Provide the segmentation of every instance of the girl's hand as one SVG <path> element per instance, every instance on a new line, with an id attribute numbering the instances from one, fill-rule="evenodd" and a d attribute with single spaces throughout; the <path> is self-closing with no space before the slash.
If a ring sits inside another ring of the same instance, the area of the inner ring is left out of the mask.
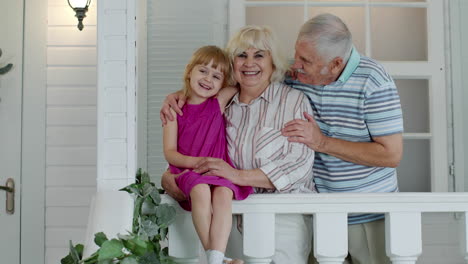
<path id="1" fill-rule="evenodd" d="M 199 162 L 195 166 L 193 171 L 197 173 L 202 174 L 217 176 L 227 179 L 236 184 L 236 180 L 238 180 L 239 170 L 232 167 L 226 162 L 224 160 L 216 158 L 205 157 Z"/>
<path id="2" fill-rule="evenodd" d="M 179 91 L 178 92 L 167 95 L 165 100 L 164 101 L 160 111 L 160 118 L 164 126 L 165 125 L 167 124 L 167 118 L 171 121 L 173 121 L 175 117 L 171 113 L 170 109 L 172 109 L 178 114 L 182 116 L 184 114 L 183 113 L 181 109 L 185 103 L 186 99 L 186 98 L 183 93 L 184 92 Z"/>

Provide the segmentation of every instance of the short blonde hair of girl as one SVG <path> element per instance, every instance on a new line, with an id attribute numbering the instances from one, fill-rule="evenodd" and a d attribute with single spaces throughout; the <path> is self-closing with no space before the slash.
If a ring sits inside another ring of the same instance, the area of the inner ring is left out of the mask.
<path id="1" fill-rule="evenodd" d="M 213 62 L 212 67 L 217 68 L 223 73 L 223 81 L 222 88 L 226 87 L 229 83 L 231 72 L 231 65 L 229 57 L 225 51 L 218 47 L 213 45 L 201 47 L 194 52 L 190 60 L 185 69 L 184 78 L 184 84 L 183 91 L 185 96 L 190 96 L 190 76 L 193 69 L 196 65 L 208 65 L 212 60 Z"/>
<path id="2" fill-rule="evenodd" d="M 270 78 L 270 82 L 280 82 L 284 80 L 284 76 L 289 67 L 281 50 L 276 36 L 270 28 L 266 26 L 249 25 L 241 28 L 229 41 L 227 45 L 227 51 L 232 62 L 234 62 L 235 57 L 250 48 L 254 48 L 260 50 L 268 51 L 272 58 L 274 70 Z"/>

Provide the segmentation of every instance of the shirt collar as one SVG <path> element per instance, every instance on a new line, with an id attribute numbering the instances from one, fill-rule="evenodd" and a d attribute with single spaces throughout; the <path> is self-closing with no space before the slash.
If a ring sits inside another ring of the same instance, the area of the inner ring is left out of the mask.
<path id="1" fill-rule="evenodd" d="M 354 47 L 353 47 L 349 58 L 344 70 L 343 71 L 338 79 L 338 81 L 342 82 L 346 82 L 358 66 L 360 61 L 360 55 Z"/>
<path id="2" fill-rule="evenodd" d="M 266 102 L 270 103 L 274 98 L 274 93 L 275 89 L 272 88 L 273 84 L 274 83 L 270 84 L 260 96 L 252 101 L 252 103 L 259 99 L 260 98 L 264 99 Z M 240 104 L 244 104 L 239 101 L 239 93 L 237 93 L 228 105 L 230 105 L 233 103 Z"/>

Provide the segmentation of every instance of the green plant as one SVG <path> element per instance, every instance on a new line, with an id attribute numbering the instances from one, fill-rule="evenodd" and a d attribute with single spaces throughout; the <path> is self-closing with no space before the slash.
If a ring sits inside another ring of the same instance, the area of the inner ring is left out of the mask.
<path id="1" fill-rule="evenodd" d="M 121 189 L 135 196 L 132 231 L 125 235 L 118 234 L 118 238 L 109 240 L 103 232 L 96 233 L 94 241 L 100 248 L 89 257 L 83 260 L 83 245 L 79 244 L 74 246 L 70 240 L 70 251 L 68 255 L 61 260 L 61 264 L 109 264 L 113 263 L 128 264 L 174 264 L 168 255 L 168 247 L 162 247 L 160 242 L 167 237 L 169 225 L 174 221 L 176 212 L 173 206 L 161 203 L 161 198 L 160 194 L 164 191 L 158 188 L 151 182 L 148 174 L 139 169 L 136 176 L 136 183 L 132 184 Z"/>

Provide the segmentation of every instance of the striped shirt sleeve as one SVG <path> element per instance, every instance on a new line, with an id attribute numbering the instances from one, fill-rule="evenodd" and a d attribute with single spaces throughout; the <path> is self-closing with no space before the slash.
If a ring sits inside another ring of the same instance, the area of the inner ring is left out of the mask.
<path id="1" fill-rule="evenodd" d="M 260 132 L 258 139 L 255 143 L 257 146 L 255 147 L 256 151 L 255 157 L 259 160 L 260 168 L 268 177 L 279 192 L 289 192 L 293 189 L 298 192 L 297 186 L 303 186 L 306 188 L 299 188 L 303 192 L 311 190 L 310 186 L 305 186 L 311 182 L 312 176 L 312 168 L 314 160 L 314 151 L 307 147 L 306 144 L 289 142 L 286 137 L 282 136 L 279 130 L 267 128 L 263 128 Z M 312 113 L 310 104 L 304 95 L 301 92 L 300 96 L 294 96 L 296 101 L 286 100 L 286 104 L 280 105 L 278 111 L 294 111 L 293 119 L 304 119 L 303 112 Z M 280 120 L 284 124 L 290 120 Z M 283 115 L 276 115 L 280 117 Z"/>
<path id="2" fill-rule="evenodd" d="M 403 121 L 400 100 L 397 89 L 393 81 L 382 84 L 378 89 L 373 90 L 369 93 L 364 103 L 364 110 L 365 118 L 370 135 L 374 137 L 386 136 L 403 132 Z"/>

